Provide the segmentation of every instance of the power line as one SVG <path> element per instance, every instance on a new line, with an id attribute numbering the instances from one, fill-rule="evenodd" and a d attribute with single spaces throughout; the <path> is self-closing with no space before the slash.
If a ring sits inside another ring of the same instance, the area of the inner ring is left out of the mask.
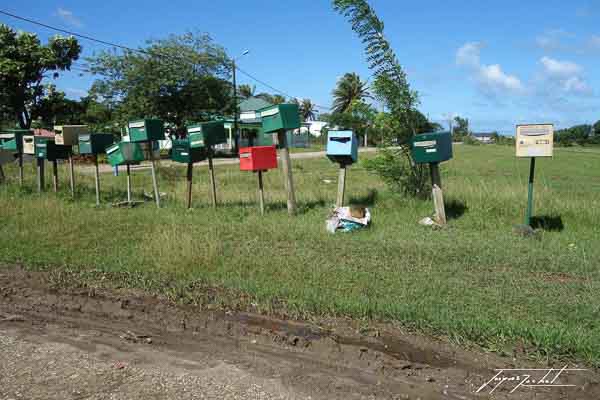
<path id="1" fill-rule="evenodd" d="M 16 15 L 0 9 L 0 14 L 4 15 L 26 22 L 47 28 L 48 29 L 63 33 L 87 40 L 108 46 L 111 46 L 120 49 L 152 56 L 158 56 L 172 59 L 173 60 L 181 61 L 182 60 L 167 54 L 154 53 L 141 49 L 136 49 L 123 45 L 99 39 L 86 35 L 60 28 L 44 23 L 28 18 Z M 236 65 L 237 70 L 251 79 L 278 93 L 290 98 L 297 98 L 288 94 L 259 79 L 251 74 L 243 70 Z M 315 107 L 329 110 L 332 108 L 315 104 L 314 104 Z M 92 72 L 90 71 L 82 71 L 85 72 Z"/>

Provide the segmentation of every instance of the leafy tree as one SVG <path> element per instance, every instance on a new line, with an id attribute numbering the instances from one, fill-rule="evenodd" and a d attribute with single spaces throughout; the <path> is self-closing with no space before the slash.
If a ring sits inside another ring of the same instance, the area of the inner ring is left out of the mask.
<path id="1" fill-rule="evenodd" d="M 256 96 L 255 95 L 256 89 L 255 85 L 252 86 L 247 84 L 243 84 L 238 86 L 238 92 L 239 96 L 245 99 Z"/>
<path id="2" fill-rule="evenodd" d="M 32 108 L 36 107 L 44 94 L 44 88 L 43 83 L 46 78 L 57 78 L 60 71 L 70 70 L 73 61 L 77 60 L 81 52 L 81 47 L 76 39 L 72 37 L 55 36 L 49 39 L 47 45 L 42 45 L 36 34 L 24 32 L 17 32 L 6 25 L 0 24 L 0 113 L 13 115 L 21 128 L 30 128 L 32 120 Z"/>
<path id="3" fill-rule="evenodd" d="M 333 7 L 348 19 L 353 29 L 362 40 L 365 46 L 365 54 L 375 78 L 372 87 L 375 97 L 383 103 L 402 132 L 406 133 L 401 139 L 400 148 L 381 150 L 379 155 L 370 164 L 371 170 L 379 174 L 393 186 L 406 193 L 417 195 L 423 195 L 427 175 L 423 166 L 415 164 L 406 145 L 411 136 L 417 134 L 416 107 L 418 103 L 418 94 L 411 89 L 407 81 L 406 75 L 397 58 L 393 49 L 383 34 L 384 25 L 366 0 L 333 0 Z"/>
<path id="4" fill-rule="evenodd" d="M 459 141 L 461 140 L 470 134 L 469 127 L 469 123 L 468 119 L 462 118 L 459 115 L 454 118 L 455 125 L 456 124 L 453 128 L 452 136 L 455 141 Z"/>
<path id="5" fill-rule="evenodd" d="M 593 131 L 595 136 L 600 136 L 600 120 L 593 125 Z"/>
<path id="6" fill-rule="evenodd" d="M 338 113 L 333 113 L 329 118 L 329 122 L 331 126 L 336 126 L 342 129 L 350 129 L 360 138 L 361 138 L 368 134 L 373 128 L 376 116 L 376 110 L 369 104 L 362 101 L 354 101 L 348 108 L 346 112 Z"/>
<path id="7" fill-rule="evenodd" d="M 230 73 L 230 63 L 223 48 L 213 43 L 209 35 L 203 34 L 186 33 L 182 35 L 172 35 L 165 39 L 148 41 L 148 47 L 136 52 L 127 50 L 121 55 L 106 51 L 88 60 L 92 72 L 103 78 L 94 83 L 92 92 L 102 102 L 114 112 L 117 120 L 122 124 L 129 119 L 152 116 L 158 117 L 180 129 L 188 122 L 207 119 L 215 115 L 233 114 L 231 97 L 233 92 L 229 79 Z"/>
<path id="8" fill-rule="evenodd" d="M 277 104 L 281 104 L 286 102 L 286 98 L 283 96 L 278 94 L 272 95 L 268 93 L 264 92 L 258 94 L 254 97 L 260 98 L 270 103 L 275 105 Z"/>
<path id="9" fill-rule="evenodd" d="M 555 139 L 560 145 L 569 146 L 576 144 L 580 145 L 584 145 L 589 142 L 589 135 L 592 130 L 592 126 L 588 125 L 578 125 L 570 128 L 558 130 L 555 135 Z"/>
<path id="10" fill-rule="evenodd" d="M 38 123 L 38 125 L 45 127 L 51 127 L 56 124 L 80 124 L 85 123 L 85 115 L 86 105 L 80 102 L 66 98 L 65 93 L 56 89 L 56 85 L 49 84 L 44 87 L 44 96 L 32 107 L 31 112 L 32 119 Z"/>
<path id="11" fill-rule="evenodd" d="M 343 113 L 347 112 L 353 103 L 362 101 L 370 97 L 367 83 L 361 80 L 358 74 L 354 73 L 346 73 L 342 78 L 338 80 L 336 87 L 333 92 L 333 109 L 334 113 Z"/>
<path id="12" fill-rule="evenodd" d="M 314 121 L 316 116 L 315 107 L 311 100 L 309 99 L 303 99 L 300 104 L 299 109 L 300 107 L 301 119 L 303 121 Z"/>

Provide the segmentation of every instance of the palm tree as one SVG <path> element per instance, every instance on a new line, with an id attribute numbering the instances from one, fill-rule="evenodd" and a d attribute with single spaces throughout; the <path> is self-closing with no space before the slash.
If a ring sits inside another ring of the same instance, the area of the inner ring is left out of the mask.
<path id="1" fill-rule="evenodd" d="M 256 86 L 251 86 L 247 84 L 243 84 L 238 87 L 239 96 L 245 99 L 252 97 L 254 97 L 256 89 Z"/>
<path id="2" fill-rule="evenodd" d="M 301 118 L 304 121 L 314 121 L 315 119 L 315 107 L 311 100 L 309 99 L 303 99 L 299 105 Z"/>
<path id="3" fill-rule="evenodd" d="M 333 111 L 336 113 L 342 113 L 347 112 L 355 101 L 361 101 L 367 98 L 371 98 L 367 82 L 363 82 L 358 74 L 354 73 L 346 73 L 342 78 L 338 80 L 337 85 L 333 92 L 334 101 L 333 102 Z"/>

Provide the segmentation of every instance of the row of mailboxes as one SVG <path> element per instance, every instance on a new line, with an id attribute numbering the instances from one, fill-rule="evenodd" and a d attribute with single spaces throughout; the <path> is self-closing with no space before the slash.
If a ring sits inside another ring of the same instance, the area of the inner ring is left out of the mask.
<path id="1" fill-rule="evenodd" d="M 265 171 L 277 168 L 277 154 L 275 146 L 256 146 L 254 147 L 250 147 L 240 148 L 239 152 L 240 166 L 240 170 L 245 171 Z"/>
<path id="2" fill-rule="evenodd" d="M 413 136 L 410 143 L 411 151 L 413 159 L 417 164 L 428 163 L 438 163 L 449 160 L 453 157 L 452 144 L 452 137 L 450 132 L 435 132 L 433 133 L 424 133 Z"/>
<path id="3" fill-rule="evenodd" d="M 113 167 L 121 165 L 134 164 L 138 163 L 144 160 L 144 152 L 140 143 L 122 141 L 108 147 L 106 150 L 108 161 Z"/>
<path id="4" fill-rule="evenodd" d="M 340 164 L 349 165 L 357 161 L 358 157 L 358 142 L 357 138 L 352 131 L 347 130 L 345 131 L 332 131 L 334 130 L 328 132 L 327 148 L 326 154 L 329 159 Z"/>
<path id="5" fill-rule="evenodd" d="M 299 129 L 301 125 L 300 119 L 299 108 L 297 104 L 280 104 L 278 105 L 270 106 L 257 111 L 258 116 L 262 119 L 262 128 L 264 133 L 271 133 L 288 130 Z"/>
<path id="6" fill-rule="evenodd" d="M 129 138 L 131 142 L 141 142 L 165 140 L 165 133 L 163 121 L 158 119 L 144 119 L 142 120 L 132 121 L 128 123 Z"/>

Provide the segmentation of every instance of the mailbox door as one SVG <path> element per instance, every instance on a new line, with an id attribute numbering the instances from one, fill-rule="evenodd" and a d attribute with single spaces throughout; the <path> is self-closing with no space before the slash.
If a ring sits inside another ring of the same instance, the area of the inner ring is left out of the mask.
<path id="1" fill-rule="evenodd" d="M 35 149 L 35 139 L 33 135 L 24 135 L 22 139 L 22 143 L 23 153 L 29 155 L 35 155 L 36 150 Z"/>
<path id="2" fill-rule="evenodd" d="M 263 171 L 277 168 L 277 155 L 275 146 L 257 146 L 255 147 L 250 147 L 240 148 L 239 155 L 240 153 L 240 170 L 255 171 Z"/>
<path id="3" fill-rule="evenodd" d="M 54 143 L 54 138 L 35 136 L 34 139 L 34 153 L 37 158 L 39 158 L 46 159 L 48 155 L 48 144 L 50 143 Z"/>
<path id="4" fill-rule="evenodd" d="M 535 125 L 517 125 L 516 146 L 516 153 L 517 157 L 553 157 L 554 128 L 552 124 L 539 124 Z"/>
<path id="5" fill-rule="evenodd" d="M 451 134 L 448 132 L 441 132 L 439 133 L 427 133 L 414 136 L 411 141 L 411 149 L 413 158 L 416 163 L 437 163 L 446 161 L 452 158 L 452 143 Z"/>
<path id="6" fill-rule="evenodd" d="M 298 104 L 282 104 L 259 110 L 259 113 L 262 119 L 263 132 L 267 133 L 276 132 L 282 130 L 288 130 L 297 129 L 301 127 Z"/>
<path id="7" fill-rule="evenodd" d="M 107 148 L 113 144 L 113 134 L 79 134 L 79 154 L 101 154 L 105 153 Z"/>
<path id="8" fill-rule="evenodd" d="M 129 135 L 131 142 L 139 142 L 150 141 L 165 140 L 164 131 L 164 125 L 162 120 L 154 119 L 144 119 L 146 120 L 133 121 L 129 123 Z"/>
<path id="9" fill-rule="evenodd" d="M 47 160 L 52 161 L 66 159 L 68 159 L 71 154 L 72 150 L 71 146 L 62 145 L 58 145 L 55 141 L 48 141 L 46 147 L 46 156 Z"/>

